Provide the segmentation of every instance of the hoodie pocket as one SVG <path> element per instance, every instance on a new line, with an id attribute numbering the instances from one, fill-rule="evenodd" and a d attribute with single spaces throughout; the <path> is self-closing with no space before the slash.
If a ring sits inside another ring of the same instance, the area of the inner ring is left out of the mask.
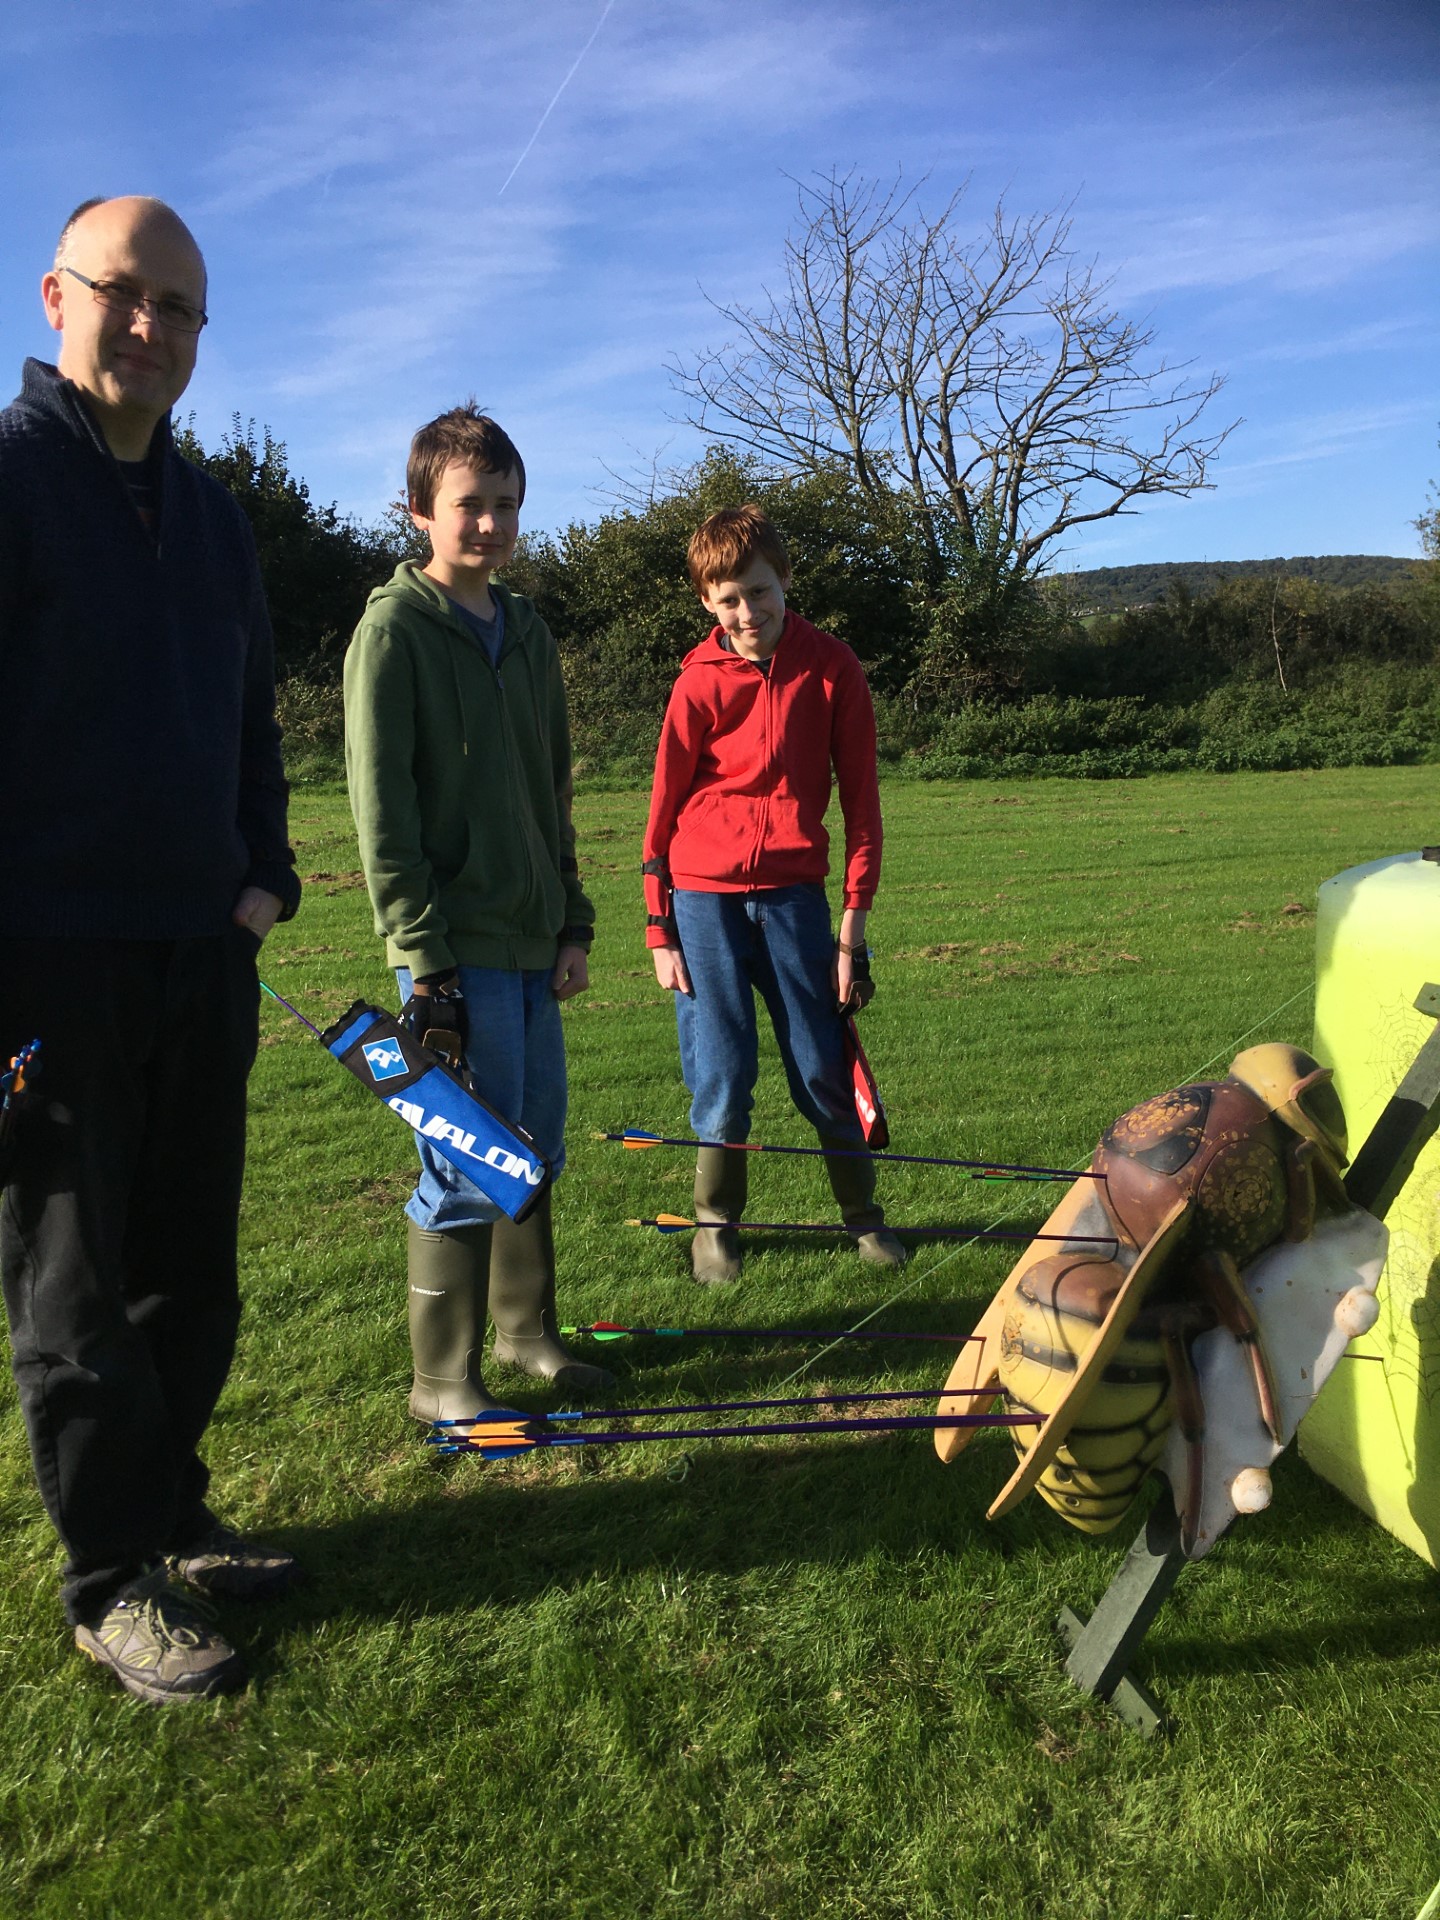
<path id="1" fill-rule="evenodd" d="M 682 809 L 668 855 L 674 874 L 720 882 L 741 883 L 751 876 L 767 802 L 763 795 L 702 793 L 695 797 Z"/>
<path id="2" fill-rule="evenodd" d="M 536 845 L 536 826 L 524 813 L 469 824 L 466 829 L 466 855 L 458 870 L 449 878 L 437 870 L 442 910 L 452 931 L 476 934 L 502 932 L 541 937 L 557 931 L 564 918 L 564 891 L 543 848 Z"/>

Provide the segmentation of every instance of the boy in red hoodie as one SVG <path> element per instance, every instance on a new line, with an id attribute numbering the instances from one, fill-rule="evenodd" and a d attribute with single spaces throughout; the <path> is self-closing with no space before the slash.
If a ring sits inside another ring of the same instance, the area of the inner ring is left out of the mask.
<path id="1" fill-rule="evenodd" d="M 906 1251 L 884 1225 L 844 1054 L 842 1012 L 860 1009 L 873 995 L 864 925 L 878 882 L 882 839 L 873 708 L 862 669 L 850 648 L 785 608 L 791 568 L 779 533 L 757 506 L 714 513 L 692 536 L 687 557 L 692 585 L 718 625 L 684 660 L 669 702 L 659 745 L 643 856 L 650 945 L 659 986 L 675 993 L 683 1076 L 692 1094 L 691 1125 L 702 1142 L 743 1142 L 748 1134 L 759 1059 L 754 992 L 767 1004 L 795 1106 L 819 1133 L 833 1192 L 862 1257 L 882 1265 L 903 1265 Z M 703 1283 L 734 1280 L 741 1270 L 737 1222 L 746 1201 L 748 1154 L 709 1144 L 698 1149 L 695 1188 L 694 1276 Z M 843 913 L 835 939 L 825 892 L 829 843 L 824 821 L 834 776 L 845 826 Z"/>

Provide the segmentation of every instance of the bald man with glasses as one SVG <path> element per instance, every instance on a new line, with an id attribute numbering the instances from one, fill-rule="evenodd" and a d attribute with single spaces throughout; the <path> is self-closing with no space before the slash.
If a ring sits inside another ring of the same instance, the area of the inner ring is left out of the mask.
<path id="1" fill-rule="evenodd" d="M 174 450 L 168 415 L 190 380 L 207 315 L 205 262 L 182 220 L 153 198 L 86 201 L 67 222 L 41 289 L 46 318 L 60 338 L 56 365 L 27 360 L 21 393 L 0 418 L 0 1064 L 37 1037 L 40 1066 L 16 1123 L 0 1222 L 0 1261 L 16 1379 L 40 1492 L 66 1552 L 62 1597 L 79 1648 L 146 1701 L 200 1699 L 244 1684 L 244 1661 L 190 1596 L 257 1598 L 283 1592 L 296 1572 L 289 1553 L 247 1540 L 216 1520 L 199 1446 L 230 1367 L 239 1317 L 236 1242 L 245 1135 L 245 1090 L 257 1038 L 256 953 L 272 925 L 299 905 L 274 704 L 272 641 L 249 526 L 236 502 Z"/>

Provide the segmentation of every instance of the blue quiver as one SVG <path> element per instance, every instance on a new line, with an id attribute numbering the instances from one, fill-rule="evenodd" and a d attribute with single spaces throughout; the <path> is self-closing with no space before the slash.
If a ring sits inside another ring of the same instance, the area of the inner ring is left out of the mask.
<path id="1" fill-rule="evenodd" d="M 483 1194 L 513 1220 L 522 1220 L 533 1208 L 553 1178 L 553 1169 L 526 1132 L 500 1116 L 466 1084 L 460 1073 L 411 1036 L 387 1011 L 358 1000 L 320 1038 L 333 1056 Z"/>

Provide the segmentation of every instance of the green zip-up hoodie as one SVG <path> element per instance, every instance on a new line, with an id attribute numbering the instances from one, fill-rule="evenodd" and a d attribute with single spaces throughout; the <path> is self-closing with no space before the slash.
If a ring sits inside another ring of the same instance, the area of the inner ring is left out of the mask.
<path id="1" fill-rule="evenodd" d="M 563 683 L 554 638 L 529 601 L 492 582 L 491 591 L 504 607 L 504 635 L 497 664 L 462 621 L 443 592 L 409 561 L 371 594 L 345 659 L 346 771 L 365 877 L 389 963 L 423 976 L 463 964 L 512 969 L 553 967 L 561 940 L 588 946 L 595 912 L 580 886 L 570 814 L 571 753 Z"/>

